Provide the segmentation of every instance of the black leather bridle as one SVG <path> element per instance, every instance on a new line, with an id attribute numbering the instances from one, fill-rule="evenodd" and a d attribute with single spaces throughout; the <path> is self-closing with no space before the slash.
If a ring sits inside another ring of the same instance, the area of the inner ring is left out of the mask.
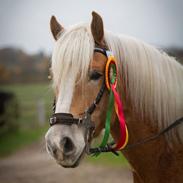
<path id="1" fill-rule="evenodd" d="M 105 91 L 106 87 L 105 82 L 105 77 L 97 96 L 91 105 L 86 109 L 81 118 L 74 118 L 73 114 L 67 113 L 55 113 L 56 102 L 54 99 L 53 108 L 53 114 L 50 119 L 49 124 L 50 122 L 50 126 L 52 126 L 56 124 L 71 125 L 75 124 L 76 125 L 81 126 L 85 128 L 85 137 L 84 135 L 86 147 L 85 145 L 85 150 L 87 154 L 94 154 L 100 152 L 111 152 L 115 154 L 115 155 L 119 155 L 118 154 L 112 147 L 115 143 L 113 142 L 104 147 L 90 148 L 90 143 L 93 136 L 94 130 L 95 132 L 95 127 L 94 122 L 91 121 L 91 116 L 95 110 L 97 105 L 98 105 Z M 183 116 L 175 121 L 167 127 L 156 134 L 140 140 L 133 144 L 127 144 L 127 146 L 122 150 L 127 150 L 146 143 L 155 140 L 169 131 L 179 125 L 183 122 Z M 107 57 L 107 49 L 98 47 L 95 47 L 93 52 L 97 52 L 101 53 Z"/>
<path id="2" fill-rule="evenodd" d="M 86 149 L 87 154 L 90 154 L 90 145 L 91 139 L 93 135 L 95 128 L 94 122 L 91 121 L 91 116 L 95 110 L 97 105 L 99 104 L 106 88 L 105 81 L 105 77 L 104 79 L 100 89 L 97 95 L 97 96 L 93 102 L 84 112 L 82 117 L 80 118 L 74 118 L 74 116 L 72 114 L 68 113 L 55 113 L 56 102 L 54 99 L 53 110 L 53 114 L 50 119 L 50 126 L 52 126 L 56 124 L 71 125 L 76 124 L 74 125 L 83 126 L 85 129 L 85 142 L 86 146 L 85 151 Z M 94 50 L 94 52 L 98 52 L 103 54 L 106 56 L 107 56 L 106 52 L 107 50 L 103 48 L 96 47 Z"/>

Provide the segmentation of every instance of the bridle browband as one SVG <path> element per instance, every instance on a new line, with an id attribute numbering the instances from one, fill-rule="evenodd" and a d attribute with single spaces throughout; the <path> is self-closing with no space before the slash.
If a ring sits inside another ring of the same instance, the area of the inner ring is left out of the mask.
<path id="1" fill-rule="evenodd" d="M 49 124 L 50 122 L 50 126 L 52 126 L 56 124 L 69 125 L 69 126 L 74 124 L 80 126 L 84 127 L 86 129 L 85 132 L 84 139 L 85 137 L 85 143 L 86 145 L 85 150 L 87 154 L 92 154 L 104 152 L 111 152 L 115 154 L 115 156 L 119 154 L 112 148 L 115 143 L 113 142 L 109 144 L 108 144 L 104 147 L 90 148 L 90 143 L 93 136 L 94 130 L 95 132 L 95 127 L 94 122 L 91 121 L 91 116 L 95 110 L 101 99 L 106 89 L 105 81 L 105 77 L 100 88 L 100 89 L 95 99 L 92 104 L 88 107 L 80 118 L 74 118 L 73 114 L 67 113 L 55 113 L 56 103 L 55 99 L 53 105 L 53 114 L 50 119 Z M 183 122 L 183 117 L 178 119 L 170 125 L 156 134 L 146 138 L 142 140 L 140 140 L 133 144 L 127 144 L 125 148 L 122 150 L 127 150 L 154 140 L 155 140 L 169 131 L 179 125 Z M 104 48 L 100 48 L 98 46 L 94 48 L 94 52 L 98 52 L 102 54 L 107 57 L 107 52 L 108 50 Z"/>

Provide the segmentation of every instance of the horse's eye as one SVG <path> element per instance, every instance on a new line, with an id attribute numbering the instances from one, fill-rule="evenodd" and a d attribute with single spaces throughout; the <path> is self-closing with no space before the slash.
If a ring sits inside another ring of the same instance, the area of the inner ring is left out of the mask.
<path id="1" fill-rule="evenodd" d="M 93 72 L 92 70 L 89 76 L 91 80 L 98 80 L 102 75 L 102 74 L 94 70 Z"/>

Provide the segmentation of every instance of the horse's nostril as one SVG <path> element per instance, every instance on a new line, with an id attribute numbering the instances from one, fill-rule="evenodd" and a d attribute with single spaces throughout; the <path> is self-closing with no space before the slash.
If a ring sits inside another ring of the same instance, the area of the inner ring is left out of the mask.
<path id="1" fill-rule="evenodd" d="M 73 143 L 71 139 L 68 137 L 64 137 L 61 141 L 60 143 L 61 147 L 63 150 L 63 154 L 66 155 L 70 155 L 74 152 L 74 148 L 75 148 Z"/>

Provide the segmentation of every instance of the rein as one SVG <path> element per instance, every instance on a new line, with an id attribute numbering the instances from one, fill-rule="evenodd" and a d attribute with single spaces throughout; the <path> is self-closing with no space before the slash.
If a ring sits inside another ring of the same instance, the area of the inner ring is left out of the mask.
<path id="1" fill-rule="evenodd" d="M 106 64 L 105 73 L 105 77 L 103 81 L 102 85 L 95 99 L 91 105 L 86 109 L 81 118 L 74 118 L 72 114 L 68 113 L 55 113 L 56 102 L 54 99 L 53 110 L 53 114 L 50 120 L 50 127 L 56 124 L 71 125 L 75 124 L 76 125 L 81 126 L 85 128 L 85 134 L 84 136 L 86 145 L 85 150 L 87 154 L 97 156 L 103 152 L 111 152 L 118 156 L 118 151 L 131 149 L 139 145 L 141 145 L 151 141 L 155 140 L 169 131 L 179 125 L 183 122 L 183 117 L 177 120 L 170 125 L 166 128 L 162 130 L 157 134 L 146 138 L 142 140 L 140 140 L 133 144 L 128 144 L 128 130 L 126 125 L 124 116 L 122 103 L 119 96 L 118 92 L 116 91 L 117 81 L 117 68 L 114 56 L 112 54 L 110 51 L 102 48 L 96 47 L 93 52 L 98 52 L 104 54 L 108 59 Z M 96 107 L 99 103 L 106 89 L 109 91 L 109 100 L 107 113 L 106 117 L 105 128 L 105 132 L 101 143 L 99 147 L 93 148 L 90 147 L 90 144 L 95 128 L 94 122 L 91 121 L 91 114 L 95 111 Z M 113 108 L 114 106 L 115 111 L 118 118 L 120 129 L 120 138 L 119 142 L 115 143 L 114 142 L 108 143 L 108 141 L 110 134 L 110 124 Z"/>

